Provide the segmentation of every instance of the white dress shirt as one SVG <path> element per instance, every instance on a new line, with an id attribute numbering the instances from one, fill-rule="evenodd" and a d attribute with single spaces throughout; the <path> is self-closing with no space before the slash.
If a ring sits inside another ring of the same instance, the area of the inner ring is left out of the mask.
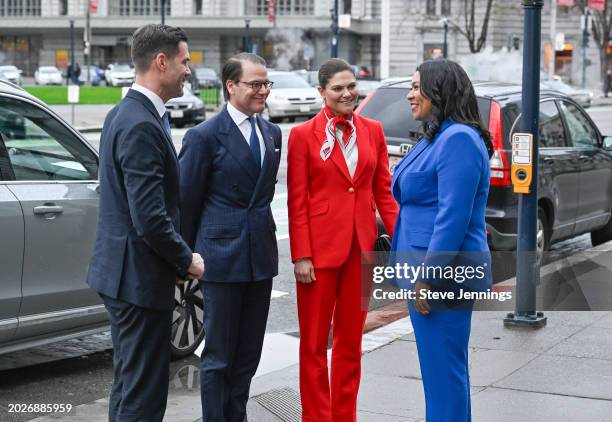
<path id="1" fill-rule="evenodd" d="M 351 142 L 345 146 L 343 138 L 343 131 L 341 127 L 336 127 L 336 136 L 337 142 L 341 149 L 343 153 L 349 173 L 352 179 L 353 175 L 354 176 L 358 161 L 358 147 L 356 141 L 356 139 Z"/>
<path id="2" fill-rule="evenodd" d="M 164 103 L 162 99 L 156 94 L 152 91 L 142 86 L 135 83 L 130 88 L 141 93 L 147 97 L 153 104 L 160 117 L 163 118 L 163 116 L 166 112 L 166 108 Z"/>
<path id="3" fill-rule="evenodd" d="M 245 114 L 240 111 L 229 102 L 227 102 L 227 109 L 230 116 L 239 129 L 250 148 L 251 123 L 247 120 L 249 116 Z M 260 165 L 262 166 L 264 159 L 266 150 L 265 145 L 262 134 L 258 125 L 256 123 L 256 133 L 259 140 L 261 161 Z M 257 117 L 258 121 L 261 117 Z M 252 116 L 256 116 L 255 114 Z"/>

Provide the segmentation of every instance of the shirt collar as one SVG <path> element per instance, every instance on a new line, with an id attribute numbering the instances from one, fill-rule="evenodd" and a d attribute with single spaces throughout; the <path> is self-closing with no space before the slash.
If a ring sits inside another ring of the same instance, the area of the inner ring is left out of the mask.
<path id="1" fill-rule="evenodd" d="M 228 101 L 227 104 L 227 110 L 230 116 L 237 126 L 240 126 L 243 122 L 249 118 L 250 117 L 239 110 Z"/>
<path id="2" fill-rule="evenodd" d="M 161 119 L 163 116 L 166 112 L 166 108 L 164 103 L 162 99 L 156 94 L 152 91 L 145 87 L 134 83 L 130 88 L 141 93 L 147 97 L 151 101 L 155 108 Z"/>

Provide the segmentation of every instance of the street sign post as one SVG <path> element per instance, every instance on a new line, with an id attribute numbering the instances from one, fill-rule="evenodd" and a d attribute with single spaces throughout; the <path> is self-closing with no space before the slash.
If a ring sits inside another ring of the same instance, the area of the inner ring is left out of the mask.
<path id="1" fill-rule="evenodd" d="M 536 311 L 536 285 L 539 278 L 539 266 L 536 259 L 537 214 L 538 210 L 537 195 L 537 182 L 539 108 L 540 59 L 541 49 L 541 16 L 544 0 L 523 0 L 523 7 L 525 11 L 523 61 L 521 134 L 513 140 L 513 165 L 518 180 L 526 180 L 527 176 L 531 176 L 530 185 L 519 194 L 519 206 L 517 244 L 517 260 L 515 312 L 508 314 L 504 321 L 505 326 L 524 326 L 536 328 L 545 326 L 547 320 L 542 313 Z M 530 153 L 525 153 L 525 148 L 531 149 Z M 514 162 L 514 151 L 516 155 L 516 168 Z M 531 175 L 525 174 L 530 167 Z M 524 173 L 522 178 L 521 169 Z"/>

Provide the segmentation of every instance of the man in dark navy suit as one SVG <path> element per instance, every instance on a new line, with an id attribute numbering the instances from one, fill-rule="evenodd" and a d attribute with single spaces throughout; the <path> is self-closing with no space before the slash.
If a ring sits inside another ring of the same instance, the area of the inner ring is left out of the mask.
<path id="1" fill-rule="evenodd" d="M 259 364 L 269 309 L 273 277 L 278 274 L 278 253 L 275 233 L 276 229 L 270 205 L 273 198 L 280 157 L 282 136 L 279 128 L 258 116 L 263 110 L 271 86 L 263 59 L 253 54 L 242 53 L 226 61 L 222 71 L 222 80 L 227 104 L 218 115 L 190 130 L 185 135 L 179 158 L 181 175 L 181 231 L 188 245 L 203 256 L 206 266 L 206 272 L 200 284 L 204 299 L 205 342 L 201 363 L 201 392 L 204 422 L 242 422 L 246 420 L 246 410 L 251 380 Z"/>
<path id="2" fill-rule="evenodd" d="M 132 56 L 136 69 L 135 83 L 122 101 L 110 111 L 104 122 L 100 146 L 100 202 L 97 235 L 87 281 L 102 297 L 109 315 L 114 352 L 113 360 L 114 376 L 109 408 L 109 422 L 163 421 L 168 391 L 171 326 L 175 284 L 181 280 L 202 277 L 204 269 L 201 256 L 191 250 L 179 234 L 179 171 L 178 160 L 172 142 L 165 102 L 172 98 L 181 96 L 185 78 L 189 75 L 187 37 L 181 29 L 163 25 L 146 25 L 136 30 L 133 37 Z"/>

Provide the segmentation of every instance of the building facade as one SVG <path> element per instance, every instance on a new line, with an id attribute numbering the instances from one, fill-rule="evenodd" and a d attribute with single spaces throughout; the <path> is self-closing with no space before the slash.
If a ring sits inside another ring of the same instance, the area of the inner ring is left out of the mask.
<path id="1" fill-rule="evenodd" d="M 222 62 L 233 54 L 246 48 L 265 57 L 271 66 L 282 69 L 315 68 L 330 55 L 332 0 L 275 0 L 276 18 L 272 23 L 268 18 L 269 0 L 165 0 L 166 23 L 184 28 L 190 37 L 190 48 L 194 64 L 219 69 Z M 418 64 L 427 59 L 442 55 L 444 44 L 444 18 L 448 21 L 447 40 L 448 57 L 457 60 L 471 53 L 467 40 L 454 25 L 464 26 L 464 2 L 455 0 L 339 0 L 340 14 L 350 15 L 350 22 L 342 28 L 339 43 L 339 55 L 350 62 L 370 68 L 376 76 L 380 75 L 382 1 L 389 1 L 389 76 L 404 76 L 412 74 Z M 39 65 L 68 66 L 70 46 L 69 20 L 74 20 L 75 61 L 85 64 L 86 12 L 89 0 L 0 0 L 0 64 L 14 64 L 23 69 L 26 75 L 31 75 Z M 90 63 L 103 66 L 115 62 L 130 62 L 130 36 L 138 26 L 161 20 L 161 0 L 94 0 L 96 8 L 90 15 Z M 555 73 L 574 83 L 579 84 L 582 66 L 581 16 L 575 8 L 559 7 L 557 15 L 557 44 Z M 523 27 L 523 11 L 520 1 L 493 0 L 486 46 L 493 49 L 522 47 Z M 546 70 L 552 49 L 550 30 L 551 0 L 545 0 L 542 23 L 543 63 Z M 592 39 L 586 56 L 592 65 L 587 66 L 589 83 L 599 84 L 599 57 Z M 475 30 L 477 38 L 480 33 L 487 0 L 476 0 Z"/>

